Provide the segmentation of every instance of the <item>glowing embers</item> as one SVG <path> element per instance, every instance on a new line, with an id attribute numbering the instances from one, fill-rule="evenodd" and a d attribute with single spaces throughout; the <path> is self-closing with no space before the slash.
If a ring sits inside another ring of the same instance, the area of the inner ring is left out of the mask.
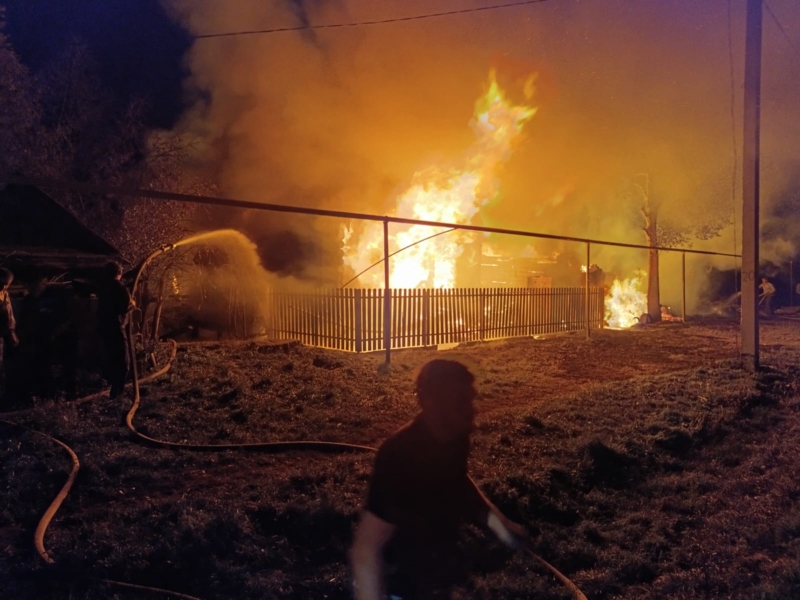
<path id="1" fill-rule="evenodd" d="M 615 279 L 605 298 L 605 317 L 608 327 L 616 329 L 629 328 L 639 323 L 640 316 L 647 312 L 647 300 L 646 293 L 641 290 L 646 281 L 647 273 L 641 270 L 636 272 L 635 276 L 622 281 Z"/>
<path id="2" fill-rule="evenodd" d="M 458 224 L 469 223 L 481 206 L 497 195 L 498 187 L 495 172 L 497 165 L 508 159 L 524 125 L 536 112 L 535 108 L 510 103 L 498 86 L 492 71 L 487 91 L 476 103 L 475 113 L 469 125 L 477 138 L 464 155 L 461 168 L 431 166 L 415 173 L 407 190 L 398 195 L 394 214 L 401 217 Z M 467 238 L 459 230 L 422 241 L 444 230 L 412 225 L 390 225 L 389 253 L 421 242 L 391 258 L 390 280 L 392 288 L 451 287 L 456 286 L 456 264 Z M 357 274 L 383 257 L 383 229 L 381 223 L 368 223 L 363 226 L 357 243 L 353 243 L 353 228 L 346 228 L 343 237 L 344 264 Z M 360 287 L 382 287 L 384 269 L 374 268 L 360 277 L 355 284 Z M 527 99 L 533 94 L 533 76 L 525 83 L 524 90 Z"/>

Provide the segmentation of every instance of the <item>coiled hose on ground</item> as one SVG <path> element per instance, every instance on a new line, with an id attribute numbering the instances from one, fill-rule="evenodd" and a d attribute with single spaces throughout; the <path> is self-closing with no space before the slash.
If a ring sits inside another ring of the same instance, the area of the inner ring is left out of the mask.
<path id="1" fill-rule="evenodd" d="M 1 418 L 0 423 L 32 433 L 45 438 L 58 445 L 66 451 L 70 457 L 72 465 L 67 479 L 38 522 L 34 535 L 34 546 L 41 559 L 49 565 L 56 564 L 54 560 L 47 551 L 44 544 L 44 537 L 50 523 L 70 491 L 74 483 L 80 468 L 80 464 L 77 454 L 65 443 L 47 434 Z M 185 600 L 201 600 L 195 597 L 169 590 L 114 580 L 100 578 L 95 581 L 115 586 L 155 593 Z M 155 372 L 150 374 L 139 382 L 137 377 L 136 384 L 149 381 L 167 372 L 175 359 L 177 346 L 174 341 L 170 341 L 172 345 L 171 355 L 166 364 Z M 72 401 L 70 405 L 78 405 L 101 398 L 106 392 L 100 392 Z M 36 409 L 27 409 L 3 414 L 4 417 L 15 416 L 22 416 Z"/>

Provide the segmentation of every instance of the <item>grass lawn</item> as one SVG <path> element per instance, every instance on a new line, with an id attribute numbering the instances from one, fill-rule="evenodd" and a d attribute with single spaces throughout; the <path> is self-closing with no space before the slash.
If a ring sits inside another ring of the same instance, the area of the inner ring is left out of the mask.
<path id="1" fill-rule="evenodd" d="M 736 322 L 661 323 L 629 331 L 602 331 L 588 341 L 580 335 L 474 344 L 447 351 L 415 350 L 395 353 L 390 370 L 379 369 L 383 355 L 352 355 L 268 341 L 181 345 L 172 371 L 144 387 L 136 427 L 151 436 L 181 443 L 229 443 L 292 440 L 344 441 L 374 446 L 417 412 L 412 391 L 413 370 L 434 356 L 457 358 L 472 366 L 480 393 L 470 472 L 483 490 L 509 516 L 530 526 L 534 550 L 571 578 L 590 599 L 800 598 L 800 322 L 786 316 L 762 322 L 763 370 L 755 377 L 740 370 Z M 66 478 L 71 463 L 64 451 L 44 438 L 1 424 L 0 598 L 141 599 L 159 596 L 95 583 L 76 574 L 168 588 L 205 599 L 349 599 L 345 556 L 369 477 L 372 454 L 240 451 L 202 452 L 151 447 L 134 439 L 123 425 L 129 399 L 42 407 L 13 420 L 61 439 L 75 450 L 82 464 L 76 485 L 50 526 L 44 544 L 57 565 L 46 568 L 32 547 L 37 521 Z M 473 576 L 457 597 L 482 599 L 569 598 L 567 592 L 541 567 L 501 546 L 482 530 L 466 527 L 459 549 Z"/>

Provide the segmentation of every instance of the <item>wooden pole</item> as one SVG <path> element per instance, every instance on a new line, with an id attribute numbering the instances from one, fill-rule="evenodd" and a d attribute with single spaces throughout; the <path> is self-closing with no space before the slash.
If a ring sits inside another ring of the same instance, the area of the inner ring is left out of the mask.
<path id="1" fill-rule="evenodd" d="M 385 356 L 385 363 L 388 365 L 391 361 L 391 297 L 390 280 L 389 257 L 389 220 L 383 220 L 383 231 L 384 237 L 383 241 L 384 251 L 384 318 L 383 322 L 384 334 Z"/>
<path id="2" fill-rule="evenodd" d="M 762 0 L 747 0 L 747 13 L 745 59 L 744 95 L 743 170 L 742 257 L 741 335 L 741 355 L 744 368 L 752 372 L 759 368 L 759 321 L 757 301 L 759 254 L 760 116 L 762 27 L 763 17 Z"/>
<path id="3" fill-rule="evenodd" d="M 585 307 L 586 329 L 586 338 L 589 339 L 591 326 L 590 319 L 590 295 L 589 284 L 591 252 L 591 246 L 590 242 L 586 242 L 586 260 L 585 283 Z"/>
<path id="4" fill-rule="evenodd" d="M 685 253 L 682 253 L 682 311 L 683 321 L 686 322 L 687 321 L 686 306 L 686 266 Z"/>

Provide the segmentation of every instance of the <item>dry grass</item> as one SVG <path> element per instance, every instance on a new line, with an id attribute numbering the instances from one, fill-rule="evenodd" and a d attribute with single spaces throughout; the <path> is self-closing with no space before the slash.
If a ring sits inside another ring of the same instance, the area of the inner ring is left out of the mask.
<path id="1" fill-rule="evenodd" d="M 543 340 L 529 339 L 461 347 L 445 354 L 467 361 L 476 372 L 482 394 L 471 468 L 478 483 L 505 512 L 530 526 L 535 549 L 570 576 L 592 598 L 800 598 L 800 452 L 799 323 L 779 320 L 764 323 L 764 371 L 754 378 L 740 370 L 736 358 L 736 323 L 662 324 L 629 332 L 605 332 L 588 341 L 576 335 Z M 0 488 L 9 501 L 0 507 L 0 545 L 5 555 L 0 574 L 14 598 L 145 598 L 141 593 L 109 589 L 74 578 L 75 572 L 170 588 L 205 598 L 349 598 L 345 554 L 369 474 L 372 456 L 359 454 L 192 452 L 147 447 L 132 440 L 120 422 L 127 406 L 102 403 L 35 411 L 25 423 L 59 437 L 74 448 L 83 462 L 76 488 L 52 524 L 45 543 L 60 565 L 46 577 L 31 542 L 34 524 L 65 477 L 69 463 L 57 449 L 31 435 L 0 425 L 4 467 L 0 473 Z M 309 439 L 375 444 L 416 412 L 410 385 L 414 369 L 436 354 L 428 350 L 398 352 L 388 373 L 378 371 L 382 357 L 346 355 L 295 346 L 234 343 L 181 347 L 174 371 L 146 388 L 137 424 L 150 435 L 176 441 L 211 443 Z M 515 556 L 477 529 L 467 528 L 459 550 L 472 575 L 460 597 L 495 599 L 567 597 L 550 576 L 521 557 Z"/>

